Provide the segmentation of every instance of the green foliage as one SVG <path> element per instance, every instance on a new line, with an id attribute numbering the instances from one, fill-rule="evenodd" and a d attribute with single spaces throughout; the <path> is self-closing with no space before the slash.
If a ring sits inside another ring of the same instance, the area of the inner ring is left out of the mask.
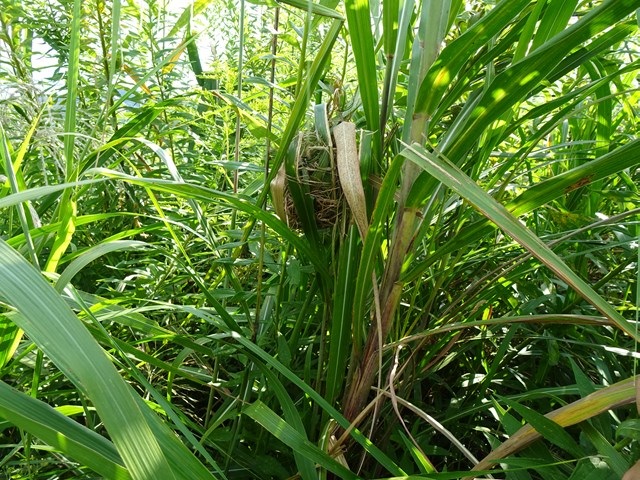
<path id="1" fill-rule="evenodd" d="M 509 479 L 620 478 L 639 457 L 634 383 L 638 313 L 639 123 L 638 0 L 515 0 L 333 1 L 283 0 L 163 2 L 0 0 L 0 477 L 13 478 L 299 478 L 469 478 L 492 471 Z M 337 143 L 330 132 L 343 121 L 356 126 L 358 153 Z M 359 212 L 351 214 L 354 196 L 341 191 L 358 178 Z M 348 162 L 349 178 L 339 178 L 338 157 Z"/>

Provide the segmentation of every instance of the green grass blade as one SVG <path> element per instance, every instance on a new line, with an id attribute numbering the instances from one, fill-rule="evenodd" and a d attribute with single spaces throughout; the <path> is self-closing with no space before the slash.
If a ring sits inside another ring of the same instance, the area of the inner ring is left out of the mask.
<path id="1" fill-rule="evenodd" d="M 262 371 L 267 379 L 269 385 L 277 397 L 282 408 L 287 423 L 296 433 L 298 439 L 304 442 L 308 442 L 308 438 L 300 415 L 294 403 L 285 388 L 275 374 L 259 363 L 257 365 Z M 295 448 L 293 448 L 294 457 L 301 476 L 303 480 L 313 480 L 317 478 L 314 460 Z"/>
<path id="2" fill-rule="evenodd" d="M 13 317 L 17 324 L 92 402 L 133 478 L 165 478 L 169 479 L 212 478 L 210 474 L 169 429 L 151 412 L 143 401 L 120 376 L 108 357 L 87 330 L 51 286 L 7 244 L 0 241 L 0 296 L 21 314 Z"/>
<path id="3" fill-rule="evenodd" d="M 581 429 L 586 438 L 591 442 L 603 459 L 620 478 L 622 478 L 629 467 L 629 461 L 626 455 L 618 451 L 609 441 L 604 434 L 588 422 L 583 422 L 581 425 Z"/>
<path id="4" fill-rule="evenodd" d="M 374 155 L 369 164 L 362 165 L 364 179 L 368 178 L 369 174 L 377 172 L 377 160 L 381 153 L 381 138 L 379 129 L 380 123 L 380 109 L 377 76 L 377 65 L 375 56 L 373 35 L 371 29 L 371 21 L 369 0 L 345 0 L 345 8 L 357 73 L 359 79 L 358 84 L 364 112 L 367 122 L 367 129 L 374 133 Z"/>
<path id="5" fill-rule="evenodd" d="M 518 216 L 531 211 L 535 208 L 570 192 L 579 186 L 588 184 L 607 177 L 622 170 L 636 166 L 640 163 L 640 139 L 636 139 L 625 145 L 616 149 L 609 153 L 556 176 L 550 178 L 534 185 L 506 205 L 506 207 L 513 215 Z"/>
<path id="6" fill-rule="evenodd" d="M 24 202 L 33 200 L 53 194 L 57 194 L 62 190 L 73 187 L 97 183 L 103 181 L 104 179 L 94 180 L 85 180 L 68 184 L 66 183 L 41 187 L 32 188 L 12 194 L 0 199 L 0 208 L 5 208 Z"/>
<path id="7" fill-rule="evenodd" d="M 80 66 L 80 52 L 82 17 L 82 0 L 74 0 L 68 65 L 67 70 L 67 96 L 65 106 L 64 136 L 65 180 L 68 184 L 76 181 L 79 173 L 74 157 L 74 151 L 76 135 L 76 119 L 78 86 Z M 61 224 L 56 234 L 55 239 L 44 269 L 49 272 L 55 272 L 59 261 L 71 242 L 75 230 L 74 219 L 76 215 L 76 203 L 72 189 L 67 189 L 63 192 L 59 208 L 58 219 Z"/>
<path id="8" fill-rule="evenodd" d="M 521 60 L 527 53 L 530 47 L 532 38 L 533 38 L 535 30 L 543 10 L 547 2 L 541 1 L 542 2 L 537 2 L 529 16 L 525 25 L 521 32 L 513 57 L 514 62 Z"/>
<path id="9" fill-rule="evenodd" d="M 189 24 L 193 17 L 197 16 L 200 13 L 213 1 L 211 0 L 195 0 L 188 5 L 184 10 L 174 25 L 171 29 L 167 36 L 172 37 L 176 35 L 182 28 Z"/>
<path id="10" fill-rule="evenodd" d="M 638 334 L 633 326 L 583 280 L 572 271 L 561 259 L 534 234 L 520 223 L 505 207 L 501 205 L 451 162 L 444 158 L 439 158 L 418 145 L 413 145 L 405 149 L 402 154 L 466 200 L 551 270 L 568 284 L 588 302 L 625 332 L 633 338 L 638 338 Z"/>
<path id="11" fill-rule="evenodd" d="M 406 42 L 406 29 L 408 22 L 405 18 L 404 12 L 412 6 L 412 2 L 404 2 L 401 8 L 399 0 L 389 0 L 382 3 L 383 41 L 383 50 L 385 57 L 385 74 L 383 92 L 381 98 L 380 117 L 380 131 L 384 133 L 386 124 L 391 107 L 391 100 L 395 92 L 397 68 L 399 67 L 399 63 L 396 58 L 397 54 L 403 55 Z M 400 42 L 398 37 L 399 29 L 402 33 Z"/>
<path id="12" fill-rule="evenodd" d="M 115 155 L 122 153 L 130 141 L 144 129 L 149 127 L 152 122 L 166 109 L 167 103 L 161 103 L 145 109 L 118 129 L 107 142 L 88 155 L 82 160 L 81 173 L 88 169 L 103 166 Z"/>
<path id="13" fill-rule="evenodd" d="M 124 342 L 116 342 L 109 334 L 105 328 L 97 319 L 90 310 L 81 297 L 72 286 L 69 290 L 73 298 L 86 316 L 93 321 L 94 328 L 98 330 L 107 344 L 119 352 L 126 366 L 128 367 L 127 372 L 141 386 L 148 392 L 177 429 L 203 458 L 224 478 L 224 474 L 209 453 L 200 443 L 182 421 L 167 400 L 164 395 L 160 393 L 138 369 L 127 355 L 123 351 L 118 349 L 118 344 Z M 166 453 L 171 465 L 178 465 L 189 458 L 179 459 L 184 453 L 174 448 Z M 153 422 L 158 419 L 149 410 L 143 408 L 143 412 L 151 422 L 151 426 L 158 437 L 163 435 L 158 429 L 159 424 Z M 203 465 L 192 462 L 192 467 L 199 467 Z M 194 470 L 189 474 L 203 474 Z"/>
<path id="14" fill-rule="evenodd" d="M 332 406 L 340 394 L 344 384 L 346 369 L 349 358 L 351 340 L 353 299 L 355 284 L 353 280 L 356 276 L 359 257 L 358 235 L 353 224 L 346 238 L 340 249 L 335 286 L 333 293 L 333 316 L 331 322 L 329 342 L 329 356 L 325 375 L 326 381 L 326 389 L 325 398 Z"/>
<path id="15" fill-rule="evenodd" d="M 523 405 L 504 397 L 498 397 L 500 401 L 506 404 L 514 410 L 543 437 L 550 442 L 556 445 L 577 458 L 584 456 L 584 452 L 582 450 L 570 435 L 558 424 L 539 413 Z"/>
<path id="16" fill-rule="evenodd" d="M 313 2 L 310 0 L 279 0 L 283 3 L 305 11 L 309 11 L 313 14 L 319 15 L 330 18 L 336 19 L 342 21 L 344 17 L 338 12 L 334 9 L 324 5 Z"/>
<path id="17" fill-rule="evenodd" d="M 607 77 L 606 72 L 601 62 L 597 59 L 593 59 L 591 63 L 585 63 L 584 66 L 588 72 L 594 83 L 599 83 L 599 87 L 596 90 L 597 105 L 596 122 L 596 143 L 595 156 L 604 156 L 609 150 L 612 131 L 612 118 L 613 102 L 611 96 L 611 83 L 604 81 L 598 82 L 598 80 Z"/>
<path id="18" fill-rule="evenodd" d="M 384 87 L 381 99 L 381 118 L 380 131 L 384 132 L 387 121 L 392 109 L 392 105 L 397 85 L 400 66 L 404 58 L 404 52 L 407 44 L 406 39 L 408 35 L 413 9 L 413 2 L 403 2 L 398 20 L 398 14 L 387 10 L 397 2 L 393 1 L 383 3 L 385 25 L 384 29 L 385 41 L 385 53 L 387 57 L 387 65 L 385 73 L 385 80 Z M 386 45 L 395 37 L 395 45 Z M 397 31 L 394 23 L 398 21 Z"/>
<path id="19" fill-rule="evenodd" d="M 63 454 L 85 465 L 92 470 L 108 479 L 117 480 L 127 480 L 131 478 L 128 472 L 123 465 L 117 451 L 111 442 L 89 429 L 70 419 L 46 404 L 12 388 L 4 382 L 0 382 L 0 417 L 8 419 L 16 426 L 39 438 Z"/>
<path id="20" fill-rule="evenodd" d="M 66 166 L 65 177 L 67 181 L 74 181 L 77 177 L 77 172 L 74 160 L 74 149 L 76 137 L 76 122 L 78 87 L 80 67 L 80 53 L 82 18 L 82 0 L 74 0 L 70 42 L 66 84 L 67 90 L 67 94 L 65 106 L 64 136 L 64 151 Z"/>
<path id="21" fill-rule="evenodd" d="M 605 178 L 611 175 L 640 164 L 640 140 L 635 140 L 603 156 L 560 174 L 549 178 L 530 187 L 517 197 L 504 206 L 515 218 L 528 213 L 541 206 L 570 192 L 574 189 Z M 464 247 L 477 239 L 489 234 L 496 226 L 485 220 L 483 220 L 472 224 L 465 228 L 449 242 L 423 262 L 409 270 L 405 279 L 412 279 L 430 265 L 447 254 Z"/>
<path id="22" fill-rule="evenodd" d="M 354 352 L 359 352 L 364 345 L 366 316 L 365 312 L 368 299 L 372 290 L 372 274 L 376 265 L 382 244 L 386 237 L 385 222 L 390 208 L 393 204 L 398 182 L 404 161 L 403 157 L 396 157 L 392 162 L 386 174 L 373 211 L 369 228 L 363 248 L 356 281 L 356 287 L 353 299 L 353 346 Z"/>
<path id="23" fill-rule="evenodd" d="M 635 402 L 637 377 L 632 377 L 602 389 L 570 404 L 564 406 L 545 415 L 550 420 L 562 427 L 567 427 L 592 418 L 599 414 L 608 410 Z M 527 424 L 516 432 L 510 438 L 495 449 L 475 466 L 472 471 L 486 470 L 496 463 L 498 459 L 505 458 L 523 449 L 539 438 L 540 434 L 531 426 Z"/>
<path id="24" fill-rule="evenodd" d="M 61 293 L 66 286 L 73 278 L 79 272 L 90 263 L 104 255 L 114 251 L 135 249 L 149 247 L 147 243 L 139 241 L 125 240 L 115 240 L 102 243 L 94 246 L 85 251 L 71 262 L 59 277 L 55 285 L 56 290 Z"/>
<path id="25" fill-rule="evenodd" d="M 44 106 L 37 114 L 34 118 L 17 152 L 16 151 L 13 167 L 16 172 L 20 171 L 25 157 L 31 145 L 31 139 L 32 139 L 37 127 L 40 122 L 41 117 L 44 110 Z"/>
<path id="26" fill-rule="evenodd" d="M 23 335 L 23 332 L 8 318 L 4 315 L 0 315 L 0 369 L 4 368 L 11 359 L 16 350 L 19 345 Z"/>
<path id="27" fill-rule="evenodd" d="M 616 25 L 596 38 L 587 45 L 580 48 L 570 55 L 559 65 L 546 76 L 548 82 L 553 83 L 586 62 L 586 61 L 603 53 L 626 38 L 632 36 L 638 30 L 638 25 L 632 21 L 628 21 Z"/>
<path id="28" fill-rule="evenodd" d="M 430 117 L 435 111 L 436 107 L 455 78 L 473 53 L 501 30 L 517 15 L 522 11 L 530 0 L 504 0 L 461 36 L 449 44 L 442 52 L 425 77 L 420 86 L 415 108 L 415 113 L 423 113 Z"/>
<path id="29" fill-rule="evenodd" d="M 619 0 L 614 2 L 609 1 L 592 10 L 577 22 L 553 38 L 521 61 L 513 65 L 497 76 L 481 96 L 463 125 L 458 130 L 455 136 L 448 136 L 446 140 L 439 145 L 439 149 L 452 161 L 458 165 L 463 161 L 467 153 L 487 128 L 504 113 L 527 96 L 536 86 L 540 84 L 552 69 L 559 65 L 570 51 L 628 15 L 640 5 L 637 0 Z M 420 112 L 423 107 L 420 97 L 415 112 Z M 416 198 L 422 196 L 416 192 Z"/>
<path id="30" fill-rule="evenodd" d="M 530 49 L 532 52 L 542 45 L 555 35 L 565 29 L 578 3 L 578 0 L 552 0 L 547 3 L 547 7 L 541 20 Z"/>
<path id="31" fill-rule="evenodd" d="M 20 189 L 14 163 L 11 158 L 9 143 L 2 125 L 0 122 L 0 158 L 5 161 L 3 163 L 9 180 L 10 188 L 13 193 L 17 193 Z M 33 218 L 30 223 L 27 215 L 28 207 L 26 209 L 24 204 L 21 203 L 16 205 L 19 218 L 32 264 L 39 267 L 38 259 L 30 232 L 30 225 L 33 225 Z M 17 157 L 15 163 L 18 164 L 22 159 Z M 22 155 L 25 153 L 21 147 Z"/>
<path id="32" fill-rule="evenodd" d="M 308 458 L 322 467 L 334 473 L 343 479 L 352 480 L 358 480 L 358 476 L 332 458 L 325 452 L 307 440 L 302 436 L 290 425 L 281 418 L 267 406 L 260 401 L 256 401 L 251 405 L 243 409 L 244 413 L 253 419 L 274 436 L 298 453 Z"/>
<path id="33" fill-rule="evenodd" d="M 448 17 L 450 9 L 450 0 L 426 0 L 421 7 L 420 23 L 418 35 L 413 44 L 409 75 L 407 99 L 407 110 L 405 114 L 405 123 L 403 131 L 403 138 L 406 142 L 417 141 L 422 137 L 426 119 L 423 115 L 416 125 L 413 125 L 416 101 L 419 94 L 421 82 L 425 81 L 425 76 L 434 63 L 439 54 L 448 24 Z M 415 178 L 410 177 L 405 183 L 411 184 Z"/>
<path id="34" fill-rule="evenodd" d="M 539 127 L 539 130 L 532 135 L 528 137 L 526 143 L 521 149 L 527 148 L 531 148 L 536 145 L 538 141 L 559 125 L 557 124 L 568 116 L 575 112 L 580 103 L 584 102 L 585 98 L 617 79 L 620 75 L 640 69 L 640 59 L 626 65 L 618 71 L 602 77 L 581 88 L 577 88 L 560 97 L 533 108 L 513 122 L 505 131 L 502 141 L 512 134 L 529 121 L 534 121 L 539 118 L 543 118 L 548 114 L 553 113 L 552 118 L 547 122 Z M 603 151 L 599 156 L 608 153 Z"/>

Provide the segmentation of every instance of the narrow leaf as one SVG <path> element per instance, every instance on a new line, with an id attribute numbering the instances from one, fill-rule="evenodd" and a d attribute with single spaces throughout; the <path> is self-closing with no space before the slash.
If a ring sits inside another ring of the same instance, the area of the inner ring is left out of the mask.
<path id="1" fill-rule="evenodd" d="M 325 452 L 304 438 L 293 428 L 262 402 L 257 401 L 244 409 L 244 413 L 253 419 L 261 425 L 289 447 L 342 478 L 345 479 L 358 479 L 359 477 L 348 469 L 332 458 Z"/>
<path id="2" fill-rule="evenodd" d="M 127 480 L 131 478 L 124 466 L 113 444 L 103 437 L 76 422 L 44 403 L 12 388 L 4 382 L 0 382 L 0 417 L 8 419 L 16 426 L 25 430 L 62 453 L 86 466 L 106 478 L 114 480 Z"/>
<path id="3" fill-rule="evenodd" d="M 512 214 L 446 158 L 440 158 L 418 145 L 413 145 L 403 150 L 402 155 L 414 162 L 438 180 L 464 198 L 475 208 L 493 222 L 557 275 L 566 282 L 588 302 L 630 336 L 637 339 L 638 335 L 635 328 L 583 280 L 568 267 L 559 257 L 536 236 L 519 222 Z"/>

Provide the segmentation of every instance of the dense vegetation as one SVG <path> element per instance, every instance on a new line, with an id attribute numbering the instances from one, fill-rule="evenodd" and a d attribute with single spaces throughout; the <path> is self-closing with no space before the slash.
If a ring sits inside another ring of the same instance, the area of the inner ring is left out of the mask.
<path id="1" fill-rule="evenodd" d="M 198 0 L 193 2 L 96 0 L 0 0 L 0 478 L 208 479 L 458 478 L 557 479 L 620 479 L 640 456 L 635 381 L 638 338 L 640 181 L 638 0 L 280 0 Z"/>

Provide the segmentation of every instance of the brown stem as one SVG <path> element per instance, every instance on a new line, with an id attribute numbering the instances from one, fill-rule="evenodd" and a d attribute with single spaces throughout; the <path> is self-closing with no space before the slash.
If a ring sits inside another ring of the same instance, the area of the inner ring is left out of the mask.
<path id="1" fill-rule="evenodd" d="M 356 368 L 349 391 L 346 397 L 344 416 L 352 422 L 357 416 L 366 402 L 370 389 L 375 380 L 378 364 L 378 355 L 380 354 L 378 336 L 378 329 L 376 328 L 369 334 L 360 364 Z M 403 286 L 400 282 L 394 284 L 385 302 L 381 317 L 381 337 L 384 341 L 389 331 L 393 317 L 400 300 Z"/>

